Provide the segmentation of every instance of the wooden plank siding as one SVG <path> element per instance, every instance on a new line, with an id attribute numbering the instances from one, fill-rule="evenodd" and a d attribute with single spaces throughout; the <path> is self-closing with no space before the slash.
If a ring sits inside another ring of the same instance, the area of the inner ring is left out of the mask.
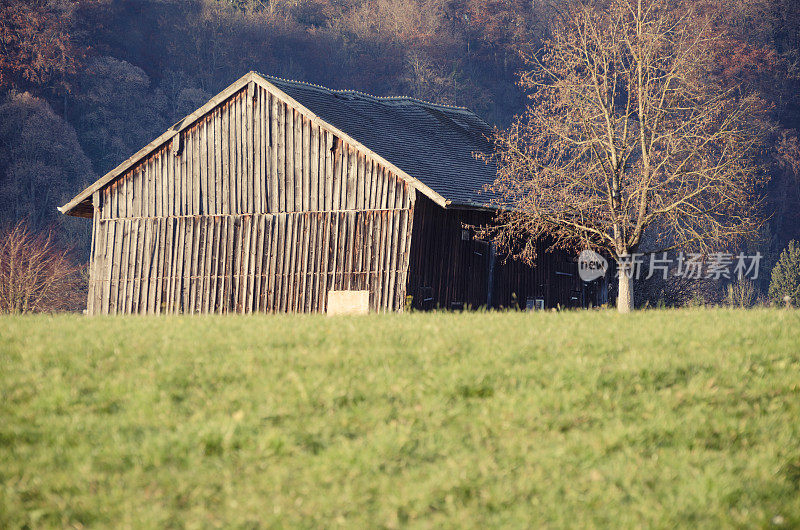
<path id="1" fill-rule="evenodd" d="M 121 176 L 93 194 L 94 214 L 88 309 L 89 314 L 166 313 L 215 313 L 263 311 L 325 312 L 328 291 L 334 289 L 369 290 L 371 311 L 395 311 L 404 306 L 416 192 L 411 184 L 377 162 L 369 153 L 349 144 L 261 86 L 251 83 L 206 113 L 199 120 L 125 171 Z"/>

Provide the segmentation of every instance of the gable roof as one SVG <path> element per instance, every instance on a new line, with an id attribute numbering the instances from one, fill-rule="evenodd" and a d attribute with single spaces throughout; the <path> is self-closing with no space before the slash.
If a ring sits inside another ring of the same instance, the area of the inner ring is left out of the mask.
<path id="1" fill-rule="evenodd" d="M 493 167 L 475 158 L 475 153 L 490 153 L 491 146 L 487 138 L 492 128 L 468 109 L 434 104 L 407 97 L 378 97 L 351 90 L 333 90 L 321 86 L 249 72 L 125 161 L 92 184 L 58 210 L 65 214 L 91 217 L 91 195 L 111 182 L 140 160 L 190 126 L 232 95 L 252 82 L 262 86 L 299 110 L 308 114 L 313 121 L 319 121 L 347 142 L 372 153 L 386 166 L 442 207 L 460 207 L 489 208 L 489 196 L 483 192 L 484 186 L 493 182 L 495 175 Z"/>

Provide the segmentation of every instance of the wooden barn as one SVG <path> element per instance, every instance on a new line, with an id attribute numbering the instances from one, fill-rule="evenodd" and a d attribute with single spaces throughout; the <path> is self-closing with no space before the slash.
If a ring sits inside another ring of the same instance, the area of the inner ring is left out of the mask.
<path id="1" fill-rule="evenodd" d="M 496 256 L 491 245 L 475 239 L 467 226 L 490 222 L 493 213 L 481 191 L 494 177 L 492 169 L 473 155 L 488 150 L 489 126 L 467 109 L 432 104 L 405 97 L 379 97 L 264 76 L 251 71 L 61 207 L 61 213 L 93 219 L 88 314 L 145 313 L 326 312 L 329 298 L 339 301 L 351 294 L 371 311 L 398 311 L 406 307 L 431 308 L 588 306 L 604 303 L 605 286 L 580 282 L 576 263 L 564 254 L 543 254 L 534 268 Z"/>

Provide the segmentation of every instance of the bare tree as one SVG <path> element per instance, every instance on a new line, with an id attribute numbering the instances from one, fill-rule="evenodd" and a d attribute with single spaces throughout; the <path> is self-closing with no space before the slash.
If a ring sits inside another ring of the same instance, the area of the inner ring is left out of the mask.
<path id="1" fill-rule="evenodd" d="M 67 250 L 59 248 L 55 243 L 52 231 L 37 233 L 32 232 L 23 220 L 0 234 L 0 313 L 21 313 L 72 310 L 80 308 L 86 296 L 81 275 L 82 268 L 72 261 Z"/>
<path id="2" fill-rule="evenodd" d="M 721 87 L 713 78 L 712 42 L 717 38 L 706 19 L 689 4 L 669 0 L 610 0 L 594 2 L 571 2 L 540 53 L 524 56 L 530 69 L 521 75 L 520 86 L 532 92 L 527 110 L 507 130 L 496 133 L 496 152 L 492 157 L 499 171 L 492 191 L 501 210 L 497 226 L 486 231 L 503 249 L 531 262 L 535 256 L 535 239 L 545 236 L 555 239 L 554 247 L 574 249 L 588 247 L 604 251 L 616 259 L 620 269 L 618 308 L 623 313 L 633 309 L 632 275 L 628 255 L 642 251 L 659 252 L 688 245 L 705 251 L 752 234 L 760 224 L 754 191 L 763 175 L 752 161 L 761 136 L 756 121 L 749 119 L 758 108 L 758 100 Z M 649 248 L 642 248 L 646 231 Z"/>

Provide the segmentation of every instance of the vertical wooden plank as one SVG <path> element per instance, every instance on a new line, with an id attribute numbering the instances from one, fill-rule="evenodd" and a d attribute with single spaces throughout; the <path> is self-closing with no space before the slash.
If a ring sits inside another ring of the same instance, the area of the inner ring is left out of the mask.
<path id="1" fill-rule="evenodd" d="M 203 133 L 202 138 L 201 160 L 203 176 L 203 191 L 204 197 L 202 201 L 205 215 L 212 215 L 216 214 L 215 201 L 215 189 L 214 170 L 215 172 L 213 129 L 213 112 L 204 118 L 202 128 Z"/>
<path id="2" fill-rule="evenodd" d="M 341 211 L 331 211 L 329 218 L 330 226 L 328 252 L 329 252 L 328 265 L 328 284 L 326 290 L 326 296 L 328 291 L 338 289 L 338 285 L 339 253 L 339 230 Z"/>
<path id="3" fill-rule="evenodd" d="M 300 227 L 300 231 L 298 235 L 298 255 L 297 276 L 296 301 L 295 308 L 299 313 L 304 311 L 308 266 L 309 219 L 309 215 L 306 213 L 299 215 Z"/>
<path id="4" fill-rule="evenodd" d="M 117 310 L 120 290 L 120 260 L 123 248 L 124 228 L 124 220 L 119 219 L 114 221 L 115 227 L 114 234 L 115 238 L 113 248 L 111 267 L 112 271 L 111 282 L 112 282 L 109 309 L 109 314 L 116 314 Z"/>
<path id="5" fill-rule="evenodd" d="M 103 190 L 104 199 L 103 204 L 103 219 L 110 219 L 114 217 L 114 206 L 113 202 L 112 191 L 114 184 L 111 184 Z"/>
<path id="6" fill-rule="evenodd" d="M 220 282 L 221 282 L 219 295 L 220 313 L 226 313 L 229 311 L 232 286 L 231 282 L 232 266 L 230 259 L 232 254 L 232 247 L 234 231 L 234 218 L 230 216 L 223 217 L 224 226 L 224 230 L 221 235 L 221 246 L 222 272 Z"/>
<path id="7" fill-rule="evenodd" d="M 374 271 L 373 235 L 374 229 L 375 212 L 371 210 L 365 211 L 364 230 L 364 256 L 363 261 L 366 280 L 365 281 L 365 289 L 370 291 L 370 309 L 374 311 L 374 288 L 375 284 Z"/>
<path id="8" fill-rule="evenodd" d="M 218 300 L 219 280 L 221 259 L 220 258 L 222 218 L 218 217 L 213 217 L 211 221 L 212 236 L 211 241 L 212 248 L 211 253 L 211 276 L 209 282 L 209 312 L 213 313 L 218 312 Z"/>
<path id="9" fill-rule="evenodd" d="M 376 280 L 375 293 L 376 311 L 383 312 L 384 307 L 385 277 L 384 269 L 385 261 L 385 243 L 386 229 L 385 231 L 387 212 L 381 209 L 377 214 L 376 219 L 376 231 L 374 239 L 375 243 L 374 249 L 376 261 Z"/>
<path id="10" fill-rule="evenodd" d="M 325 304 L 327 297 L 328 273 L 329 241 L 330 235 L 329 212 L 322 212 L 319 214 L 320 234 L 320 239 L 318 243 L 317 250 L 319 254 L 318 281 L 317 291 L 316 310 L 320 312 L 325 312 Z"/>
<path id="11" fill-rule="evenodd" d="M 276 120 L 276 130 L 273 134 L 274 149 L 276 154 L 276 173 L 277 177 L 276 186 L 278 201 L 276 212 L 284 212 L 288 211 L 287 207 L 289 203 L 289 196 L 286 189 L 286 170 L 287 166 L 286 155 L 286 144 L 288 135 L 286 131 L 286 105 L 274 98 L 277 111 Z"/>
<path id="12" fill-rule="evenodd" d="M 262 191 L 262 203 L 260 211 L 263 213 L 269 212 L 269 203 L 272 192 L 269 185 L 271 170 L 270 127 L 271 126 L 270 115 L 269 98 L 267 92 L 258 86 L 260 101 L 260 117 L 259 121 L 261 162 L 259 169 Z"/>
<path id="13" fill-rule="evenodd" d="M 385 183 L 387 175 L 387 170 L 381 166 L 376 176 L 377 177 L 376 188 L 377 189 L 376 206 L 379 209 L 386 209 L 386 192 Z"/>
<path id="14" fill-rule="evenodd" d="M 257 250 L 259 231 L 259 218 L 256 214 L 249 217 L 249 222 L 246 245 L 246 272 L 247 276 L 244 305 L 243 309 L 245 313 L 252 313 L 253 311 L 256 288 L 255 283 L 257 280 L 255 271 L 258 259 Z"/>
<path id="15" fill-rule="evenodd" d="M 117 179 L 117 189 L 116 193 L 118 206 L 118 218 L 124 219 L 127 215 L 126 179 Z"/>
<path id="16" fill-rule="evenodd" d="M 185 218 L 179 217 L 174 217 L 172 225 L 173 234 L 172 239 L 171 281 L 170 290 L 170 313 L 175 314 L 181 312 L 180 298 L 179 296 L 181 287 L 183 270 L 183 255 L 185 231 Z"/>
<path id="17" fill-rule="evenodd" d="M 188 313 L 189 309 L 186 299 L 186 293 L 191 272 L 190 265 L 191 267 L 192 232 L 191 217 L 182 217 L 178 219 L 180 228 L 180 247 L 178 250 L 177 291 L 175 294 L 176 310 L 177 313 Z"/>
<path id="18" fill-rule="evenodd" d="M 132 266 L 134 284 L 130 304 L 129 313 L 140 313 L 140 305 L 143 294 L 141 290 L 142 278 L 142 262 L 141 258 L 144 246 L 144 239 L 142 236 L 142 231 L 147 219 L 135 219 L 133 222 L 133 230 L 135 245 L 135 249 L 132 253 L 133 267 Z"/>
<path id="19" fill-rule="evenodd" d="M 134 289 L 136 287 L 135 276 L 135 272 L 137 257 L 137 253 L 136 230 L 133 219 L 125 219 L 125 248 L 121 257 L 122 264 L 121 268 L 122 280 L 121 298 L 119 304 L 119 312 L 123 314 L 130 314 L 132 309 L 132 301 Z M 128 189 L 128 194 L 130 193 L 130 189 Z"/>
<path id="20" fill-rule="evenodd" d="M 290 278 L 289 303 L 288 310 L 295 313 L 298 309 L 300 294 L 300 285 L 302 281 L 302 254 L 303 232 L 303 224 L 304 219 L 302 214 L 296 214 L 292 216 L 294 222 L 292 244 L 292 262 L 290 270 Z"/>
<path id="21" fill-rule="evenodd" d="M 184 231 L 184 245 L 182 261 L 182 276 L 180 296 L 182 312 L 187 314 L 191 313 L 190 300 L 189 296 L 193 279 L 193 260 L 194 218 L 192 217 L 183 217 Z"/>
<path id="22" fill-rule="evenodd" d="M 90 246 L 88 274 L 89 274 L 89 279 L 87 295 L 87 300 L 86 315 L 94 315 L 94 297 L 96 277 L 95 268 L 97 264 L 96 247 L 97 249 L 97 236 L 99 221 L 99 194 L 96 190 L 92 196 L 93 213 L 92 218 L 92 230 Z"/>
<path id="23" fill-rule="evenodd" d="M 197 297 L 198 287 L 201 283 L 199 269 L 200 262 L 199 255 L 201 249 L 200 242 L 200 232 L 201 226 L 200 221 L 200 217 L 195 216 L 188 219 L 192 227 L 191 248 L 191 263 L 189 289 L 187 296 L 188 304 L 187 313 L 195 313 L 197 310 Z"/>
<path id="24" fill-rule="evenodd" d="M 358 166 L 358 162 L 359 154 L 357 150 L 353 149 L 352 150 L 348 149 L 348 165 L 347 188 L 347 197 L 346 208 L 349 210 L 353 210 L 357 208 L 357 201 L 359 197 Z"/>
<path id="25" fill-rule="evenodd" d="M 204 313 L 205 296 L 206 290 L 208 273 L 206 268 L 206 264 L 208 259 L 208 223 L 209 217 L 204 216 L 197 219 L 198 231 L 198 251 L 197 249 L 198 258 L 196 288 L 195 287 L 196 296 L 194 310 L 198 313 Z"/>
<path id="26" fill-rule="evenodd" d="M 98 296 L 98 292 L 101 291 L 101 284 L 99 276 L 99 272 L 101 264 L 101 255 L 103 242 L 101 239 L 102 235 L 102 222 L 98 198 L 101 194 L 97 191 L 93 193 L 93 202 L 94 208 L 90 268 L 89 289 L 87 295 L 87 314 L 91 316 L 99 313 Z"/>
<path id="27" fill-rule="evenodd" d="M 396 176 L 392 175 L 387 181 L 387 209 L 393 209 L 396 207 L 395 203 L 396 199 L 395 195 L 396 193 L 397 181 Z"/>
<path id="28" fill-rule="evenodd" d="M 238 165 L 237 132 L 237 100 L 235 98 L 231 100 L 228 110 L 228 142 L 230 171 L 229 176 L 231 214 L 237 214 L 241 212 L 239 201 L 240 183 L 240 175 Z"/>
<path id="29" fill-rule="evenodd" d="M 402 228 L 401 232 L 402 246 L 401 276 L 399 281 L 400 291 L 400 306 L 404 311 L 406 302 L 408 279 L 408 273 L 410 262 L 410 246 L 413 227 L 412 223 L 413 217 L 413 206 L 408 207 L 410 208 L 403 211 Z"/>
<path id="30" fill-rule="evenodd" d="M 148 191 L 147 206 L 148 213 L 147 217 L 168 216 L 174 214 L 174 207 L 172 203 L 174 198 L 174 177 L 175 157 L 170 149 L 166 149 L 163 153 L 158 168 L 154 165 L 152 171 L 148 171 L 150 181 L 147 187 Z M 165 204 L 160 215 L 156 205 L 158 200 L 163 200 Z M 160 198 L 156 197 L 160 194 Z"/>
<path id="31" fill-rule="evenodd" d="M 277 283 L 278 265 L 278 252 L 281 247 L 279 246 L 280 232 L 279 217 L 275 215 L 268 216 L 270 240 L 269 241 L 269 255 L 267 275 L 267 287 L 266 307 L 268 311 L 272 312 L 276 311 L 278 282 Z"/>
<path id="32" fill-rule="evenodd" d="M 118 224 L 118 231 L 122 233 L 119 246 L 115 246 L 115 256 L 114 265 L 116 270 L 115 274 L 116 282 L 116 289 L 115 298 L 112 294 L 112 300 L 115 300 L 115 312 L 123 315 L 127 283 L 126 272 L 127 259 L 126 248 L 129 244 L 129 221 L 123 217 L 116 221 Z M 124 187 L 121 187 L 119 196 L 121 207 L 121 215 L 125 216 L 125 204 L 126 200 Z"/>
<path id="33" fill-rule="evenodd" d="M 281 270 L 281 288 L 280 311 L 288 311 L 289 307 L 288 304 L 291 298 L 288 292 L 290 285 L 290 276 L 292 269 L 292 264 L 291 260 L 293 252 L 293 246 L 292 242 L 293 234 L 293 224 L 294 218 L 291 214 L 287 214 L 284 218 L 285 224 L 283 238 L 284 247 L 282 251 Z"/>
<path id="34" fill-rule="evenodd" d="M 111 269 L 113 258 L 113 248 L 116 240 L 115 233 L 115 227 L 116 223 L 110 220 L 105 220 L 103 228 L 103 232 L 104 236 L 102 269 L 99 272 L 102 282 L 100 304 L 100 314 L 109 314 L 110 310 L 111 282 L 112 273 Z"/>
<path id="35" fill-rule="evenodd" d="M 162 307 L 162 302 L 164 283 L 164 272 L 166 259 L 166 242 L 165 227 L 166 219 L 162 218 L 158 218 L 153 220 L 157 236 L 158 258 L 156 265 L 154 282 L 155 284 L 155 305 L 154 310 L 155 314 L 160 314 L 163 312 Z"/>
<path id="36" fill-rule="evenodd" d="M 170 313 L 175 314 L 180 313 L 182 310 L 180 294 L 182 286 L 184 261 L 183 260 L 185 235 L 186 229 L 184 217 L 176 217 L 173 226 L 174 231 L 173 242 L 174 242 L 172 271 L 173 279 L 171 287 L 171 299 L 172 303 Z"/>
<path id="37" fill-rule="evenodd" d="M 140 239 L 138 231 L 139 229 L 139 219 L 130 219 L 128 224 L 129 226 L 129 237 L 130 241 L 128 253 L 123 258 L 128 261 L 126 273 L 126 290 L 125 303 L 123 312 L 126 314 L 137 313 L 137 308 L 134 304 L 134 300 L 138 301 L 139 295 L 138 289 L 141 281 L 137 270 L 139 266 L 138 240 Z"/>
<path id="38" fill-rule="evenodd" d="M 263 125 L 261 91 L 260 87 L 256 87 L 252 99 L 252 106 L 248 115 L 251 125 L 251 146 L 249 151 L 252 162 L 252 177 L 254 188 L 253 213 L 264 213 L 264 192 L 265 194 L 263 173 L 264 165 L 264 154 L 263 145 L 261 141 L 262 135 L 262 123 Z"/>
<path id="39" fill-rule="evenodd" d="M 197 311 L 204 314 L 208 313 L 209 295 L 210 267 L 210 257 L 211 253 L 210 240 L 211 233 L 210 229 L 213 218 L 208 215 L 199 219 L 201 240 L 200 247 L 198 288 Z"/>
<path id="40" fill-rule="evenodd" d="M 233 184 L 234 190 L 234 195 L 235 213 L 242 213 L 245 211 L 244 180 L 241 161 L 241 134 L 242 130 L 241 125 L 241 98 L 237 96 L 232 100 L 231 131 L 231 146 L 233 154 L 234 174 Z"/>
<path id="41" fill-rule="evenodd" d="M 344 254 L 343 259 L 344 267 L 343 271 L 346 273 L 344 280 L 343 289 L 350 290 L 354 288 L 353 284 L 355 237 L 354 212 L 348 210 L 344 216 L 346 240 L 343 249 Z"/>
<path id="42" fill-rule="evenodd" d="M 366 212 L 362 210 L 356 212 L 355 218 L 356 236 L 356 254 L 355 259 L 356 265 L 357 281 L 356 285 L 358 290 L 366 290 L 368 283 L 368 277 L 366 273 L 367 265 L 365 265 L 366 253 L 365 246 L 367 221 Z"/>
<path id="43" fill-rule="evenodd" d="M 119 259 L 119 286 L 117 304 L 117 312 L 121 314 L 125 314 L 129 287 L 128 269 L 130 262 L 131 221 L 127 218 L 120 221 L 122 228 L 122 244 Z M 127 204 L 127 187 L 123 185 L 123 202 Z"/>
<path id="44" fill-rule="evenodd" d="M 142 201 L 143 198 L 142 185 L 143 180 L 140 171 L 135 166 L 129 171 L 132 187 L 133 210 L 131 216 L 135 218 L 141 217 L 143 216 Z"/>
<path id="45" fill-rule="evenodd" d="M 232 178 L 230 173 L 229 152 L 229 135 L 228 126 L 229 106 L 227 103 L 221 107 L 219 120 L 218 124 L 220 128 L 218 132 L 220 136 L 220 157 L 221 164 L 220 179 L 222 199 L 222 214 L 231 214 L 230 195 L 230 187 Z"/>
<path id="46" fill-rule="evenodd" d="M 150 202 L 151 210 L 151 217 L 162 217 L 171 216 L 176 214 L 175 195 L 177 185 L 175 181 L 176 175 L 176 167 L 179 162 L 179 157 L 173 153 L 171 149 L 167 149 L 163 152 L 157 172 L 154 165 L 153 172 L 153 194 L 159 197 L 154 196 Z M 160 208 L 156 207 L 157 201 Z"/>
<path id="47" fill-rule="evenodd" d="M 319 183 L 320 179 L 319 170 L 319 127 L 315 124 L 311 124 L 310 128 L 309 149 L 309 164 L 310 178 L 309 182 L 310 190 L 310 199 L 308 211 L 318 211 L 321 209 L 319 203 Z"/>
<path id="48" fill-rule="evenodd" d="M 155 201 L 154 192 L 155 188 L 154 177 L 151 172 L 147 171 L 146 165 L 139 165 L 138 169 L 141 174 L 143 191 L 143 217 L 153 217 L 156 215 L 155 206 Z"/>
<path id="49" fill-rule="evenodd" d="M 335 147 L 335 140 L 331 132 L 325 131 L 325 154 L 324 152 L 325 163 L 324 210 L 330 211 L 333 209 L 334 183 L 334 169 L 333 150 Z"/>
<path id="50" fill-rule="evenodd" d="M 248 304 L 252 297 L 252 292 L 250 288 L 250 284 L 252 277 L 250 273 L 250 268 L 252 252 L 251 253 L 252 235 L 252 216 L 247 215 L 241 218 L 242 223 L 241 228 L 242 235 L 240 237 L 241 244 L 239 252 L 241 264 L 239 268 L 240 280 L 239 279 L 240 289 L 238 307 L 239 313 L 246 313 Z"/>
<path id="51" fill-rule="evenodd" d="M 214 172 L 215 214 L 219 215 L 225 213 L 223 195 L 223 174 L 222 147 L 221 108 L 217 108 L 213 113 L 213 118 L 212 122 L 213 126 L 214 158 Z"/>
<path id="52" fill-rule="evenodd" d="M 198 213 L 201 215 L 208 215 L 209 211 L 209 196 L 208 171 L 209 163 L 207 154 L 208 152 L 207 126 L 209 117 L 205 117 L 197 124 L 199 167 L 199 204 Z"/>
<path id="53" fill-rule="evenodd" d="M 294 166 L 294 117 L 295 111 L 287 105 L 284 105 L 285 113 L 285 161 L 284 188 L 286 196 L 285 212 L 295 211 Z"/>
<path id="54" fill-rule="evenodd" d="M 192 148 L 189 139 L 188 131 L 184 131 L 182 141 L 183 147 L 179 167 L 179 178 L 178 180 L 180 188 L 179 194 L 180 200 L 176 214 L 179 215 L 190 215 L 189 205 L 191 200 L 191 194 L 189 178 L 190 164 Z"/>
<path id="55" fill-rule="evenodd" d="M 241 216 L 234 219 L 234 234 L 232 259 L 231 280 L 231 312 L 239 312 L 241 290 L 240 286 L 241 278 L 241 270 L 243 254 L 242 241 L 243 226 L 244 220 Z"/>
<path id="56" fill-rule="evenodd" d="M 265 219 L 265 236 L 264 251 L 265 255 L 264 274 L 264 294 L 263 311 L 268 312 L 273 312 L 274 292 L 274 286 L 277 240 L 277 218 L 273 215 L 268 215 Z"/>
<path id="57" fill-rule="evenodd" d="M 342 209 L 341 207 L 342 181 L 342 142 L 338 138 L 334 138 L 334 151 L 332 155 L 333 170 L 332 174 L 333 180 L 333 184 L 331 202 L 331 211 L 338 211 Z"/>
<path id="58" fill-rule="evenodd" d="M 185 130 L 184 146 L 185 154 L 184 158 L 185 162 L 183 166 L 183 185 L 185 189 L 183 195 L 184 199 L 184 203 L 182 207 L 182 215 L 191 215 L 194 213 L 193 208 L 193 165 L 194 145 L 190 128 Z"/>
<path id="59" fill-rule="evenodd" d="M 303 188 L 302 195 L 302 211 L 308 211 L 312 209 L 311 202 L 311 181 L 312 177 L 311 172 L 311 121 L 304 116 L 302 118 L 302 150 L 301 154 L 302 164 L 302 184 Z"/>
<path id="60" fill-rule="evenodd" d="M 216 163 L 215 152 L 215 138 L 216 134 L 214 129 L 216 110 L 212 111 L 205 120 L 206 139 L 207 181 L 207 213 L 211 215 L 218 215 L 217 200 Z"/>
<path id="61" fill-rule="evenodd" d="M 246 91 L 245 94 L 237 97 L 236 102 L 236 130 L 237 170 L 237 178 L 239 213 L 244 213 L 248 212 L 248 200 L 249 190 L 247 184 L 246 164 L 244 155 L 245 137 L 245 130 L 243 121 L 244 115 L 243 107 L 246 107 Z"/>
<path id="62" fill-rule="evenodd" d="M 319 266 L 318 262 L 320 253 L 318 252 L 319 238 L 319 224 L 320 215 L 315 206 L 314 211 L 308 215 L 310 223 L 309 227 L 308 256 L 308 277 L 306 295 L 306 302 L 304 308 L 306 313 L 315 311 L 315 303 L 319 287 L 318 283 L 319 277 Z M 317 184 L 313 181 L 312 186 Z"/>
<path id="63" fill-rule="evenodd" d="M 269 196 L 270 212 L 275 213 L 280 211 L 281 207 L 284 203 L 281 197 L 280 183 L 282 180 L 283 162 L 282 147 L 282 126 L 283 120 L 280 114 L 280 105 L 277 99 L 271 93 L 269 97 L 270 105 L 270 127 L 269 136 L 270 158 L 270 177 Z"/>
<path id="64" fill-rule="evenodd" d="M 148 229 L 150 234 L 150 242 L 148 254 L 150 255 L 145 281 L 146 281 L 146 290 L 143 285 L 143 293 L 147 293 L 147 305 L 146 309 L 147 313 L 151 315 L 157 313 L 157 304 L 156 306 L 158 280 L 157 273 L 160 250 L 158 242 L 157 220 L 147 220 Z"/>
<path id="65" fill-rule="evenodd" d="M 260 312 L 263 306 L 262 299 L 263 290 L 264 254 L 264 243 L 265 215 L 261 214 L 254 218 L 255 233 L 256 235 L 254 242 L 253 258 L 254 262 L 253 271 L 253 300 L 251 306 L 253 312 Z"/>
<path id="66" fill-rule="evenodd" d="M 254 175 L 254 163 L 255 153 L 253 148 L 255 135 L 254 126 L 254 108 L 255 86 L 251 80 L 246 93 L 245 116 L 244 124 L 245 126 L 245 147 L 244 152 L 247 178 L 248 190 L 247 212 L 252 213 L 256 212 L 256 205 L 258 202 L 258 189 Z"/>
<path id="67" fill-rule="evenodd" d="M 238 282 L 238 274 L 237 261 L 240 257 L 239 253 L 236 248 L 240 248 L 241 225 L 240 218 L 237 217 L 232 219 L 230 226 L 231 229 L 228 250 L 227 264 L 229 275 L 229 289 L 227 293 L 226 300 L 228 304 L 228 312 L 236 312 L 236 300 L 234 297 L 236 293 L 236 289 Z"/>
<path id="68" fill-rule="evenodd" d="M 304 303 L 305 271 L 305 236 L 307 232 L 307 215 L 304 213 L 297 216 L 298 228 L 296 238 L 296 253 L 297 255 L 294 276 L 296 278 L 294 290 L 295 296 L 293 311 L 301 312 Z"/>
<path id="69" fill-rule="evenodd" d="M 186 312 L 192 314 L 197 312 L 197 297 L 198 287 L 201 283 L 199 270 L 201 262 L 199 254 L 201 249 L 200 242 L 201 218 L 197 216 L 193 216 L 188 220 L 192 227 L 192 235 L 190 245 L 191 250 L 190 275 L 191 280 L 188 284 L 188 291 L 186 296 L 187 302 L 187 307 Z"/>
<path id="70" fill-rule="evenodd" d="M 164 280 L 162 300 L 164 314 L 169 314 L 172 310 L 172 297 L 171 295 L 173 282 L 174 252 L 174 244 L 175 232 L 174 225 L 177 220 L 173 217 L 163 218 L 164 223 L 165 237 L 164 256 L 164 268 L 163 272 Z"/>
<path id="71" fill-rule="evenodd" d="M 138 256 L 139 267 L 138 274 L 139 278 L 137 287 L 139 291 L 137 310 L 140 314 L 149 313 L 152 305 L 150 294 L 150 272 L 153 254 L 152 250 L 154 246 L 153 243 L 152 222 L 148 220 L 142 223 L 138 229 L 140 232 L 140 239 L 142 239 L 142 252 Z"/>
<path id="72" fill-rule="evenodd" d="M 356 183 L 356 195 L 355 208 L 363 210 L 366 204 L 365 193 L 366 189 L 365 166 L 365 157 L 359 152 L 357 152 Z"/>
<path id="73" fill-rule="evenodd" d="M 395 300 L 397 276 L 397 264 L 399 245 L 399 238 L 398 240 L 400 210 L 391 211 L 390 224 L 391 235 L 389 247 L 390 257 L 390 263 L 387 302 L 388 300 L 388 309 L 391 311 L 396 309 L 396 300 Z"/>
<path id="74" fill-rule="evenodd" d="M 339 290 L 344 288 L 344 272 L 346 268 L 344 250 L 347 238 L 345 216 L 342 211 L 336 211 L 334 217 L 334 228 L 333 249 L 335 257 L 333 264 L 331 289 Z"/>
<path id="75" fill-rule="evenodd" d="M 291 240 L 292 246 L 292 251 L 290 271 L 290 287 L 289 294 L 290 298 L 288 308 L 291 312 L 297 312 L 300 301 L 300 290 L 302 279 L 302 251 L 304 220 L 303 215 L 298 213 L 292 216 L 294 224 L 293 229 L 294 232 Z"/>
<path id="76" fill-rule="evenodd" d="M 268 188 L 267 183 L 269 172 L 268 148 L 266 138 L 267 130 L 266 132 L 267 121 L 264 94 L 263 90 L 257 87 L 258 98 L 257 101 L 258 108 L 255 116 L 254 129 L 254 149 L 258 154 L 258 162 L 254 168 L 254 176 L 259 190 L 258 197 L 257 211 L 262 214 L 268 212 Z"/>
<path id="77" fill-rule="evenodd" d="M 202 145 L 200 142 L 201 124 L 197 124 L 192 129 L 191 137 L 192 141 L 192 189 L 193 201 L 191 211 L 193 215 L 202 215 L 205 210 L 201 207 L 202 187 L 201 177 L 202 177 L 200 152 Z"/>
<path id="78" fill-rule="evenodd" d="M 304 194 L 305 191 L 303 183 L 303 125 L 304 117 L 297 111 L 293 109 L 294 131 L 293 144 L 294 165 L 293 180 L 294 188 L 294 211 L 304 211 Z"/>
<path id="79" fill-rule="evenodd" d="M 131 171 L 127 171 L 125 175 L 121 180 L 123 184 L 125 192 L 125 200 L 126 206 L 125 213 L 125 217 L 129 218 L 133 216 L 133 192 L 131 178 L 130 180 Z"/>
<path id="80" fill-rule="evenodd" d="M 259 219 L 259 239 L 257 243 L 256 251 L 257 261 L 256 260 L 257 267 L 255 274 L 257 278 L 256 286 L 254 311 L 263 312 L 267 311 L 269 262 L 270 233 L 269 214 L 262 214 Z"/>
<path id="81" fill-rule="evenodd" d="M 220 310 L 221 313 L 227 313 L 230 306 L 230 299 L 231 285 L 230 280 L 231 268 L 229 258 L 231 254 L 230 247 L 234 230 L 233 224 L 234 218 L 227 215 L 223 220 L 223 231 L 220 236 L 221 240 L 220 245 L 221 262 L 222 270 L 220 278 L 220 289 L 218 295 Z"/>

